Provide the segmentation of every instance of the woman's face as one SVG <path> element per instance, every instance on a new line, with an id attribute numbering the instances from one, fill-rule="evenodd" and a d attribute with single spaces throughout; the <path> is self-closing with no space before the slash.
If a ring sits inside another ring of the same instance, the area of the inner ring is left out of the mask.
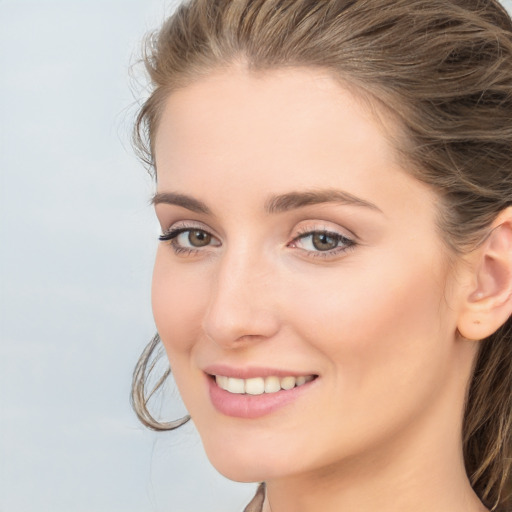
<path id="1" fill-rule="evenodd" d="M 163 111 L 155 146 L 158 181 L 155 209 L 164 235 L 157 252 L 153 283 L 153 313 L 181 395 L 201 435 L 210 460 L 224 475 L 236 480 L 254 481 L 343 467 L 348 464 L 384 464 L 390 454 L 422 452 L 458 436 L 464 393 L 474 353 L 456 339 L 460 292 L 436 225 L 436 194 L 402 170 L 386 137 L 393 124 L 377 121 L 364 104 L 320 71 L 298 69 L 255 74 L 236 68 L 210 76 L 171 94 Z"/>

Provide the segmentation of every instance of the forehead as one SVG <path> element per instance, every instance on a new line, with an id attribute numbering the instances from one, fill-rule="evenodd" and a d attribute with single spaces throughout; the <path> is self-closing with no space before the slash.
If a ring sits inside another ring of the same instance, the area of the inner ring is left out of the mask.
<path id="1" fill-rule="evenodd" d="M 255 163 L 268 157 L 276 162 L 271 166 L 278 166 L 278 154 L 289 157 L 306 157 L 308 151 L 320 153 L 333 149 L 334 145 L 339 149 L 339 156 L 356 156 L 348 147 L 370 147 L 382 157 L 392 159 L 394 154 L 384 132 L 390 128 L 381 125 L 365 103 L 337 81 L 324 72 L 308 69 L 288 69 L 256 73 L 235 67 L 228 70 L 215 73 L 171 94 L 165 104 L 155 139 L 155 158 L 158 172 L 173 163 L 181 167 L 207 159 L 210 166 L 220 157 L 226 167 L 233 165 L 243 169 L 247 161 Z"/>
<path id="2" fill-rule="evenodd" d="M 324 72 L 308 69 L 287 69 L 256 74 L 241 68 L 233 68 L 209 76 L 171 94 L 165 104 L 155 142 L 155 157 L 159 191 L 192 194 L 205 203 L 229 204 L 240 209 L 259 208 L 270 194 L 284 194 L 305 189 L 337 188 L 376 204 L 384 211 L 389 206 L 392 210 L 398 204 L 413 209 L 425 186 L 403 170 L 389 141 L 389 132 L 394 129 L 392 120 L 377 119 L 369 104 Z"/>

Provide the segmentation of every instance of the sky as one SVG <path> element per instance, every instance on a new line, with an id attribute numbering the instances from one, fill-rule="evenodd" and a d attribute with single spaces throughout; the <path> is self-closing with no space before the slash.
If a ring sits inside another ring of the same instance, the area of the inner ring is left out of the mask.
<path id="1" fill-rule="evenodd" d="M 128 404 L 132 369 L 140 353 L 155 331 L 150 308 L 150 281 L 158 228 L 148 201 L 154 185 L 130 148 L 129 135 L 138 101 L 144 96 L 144 81 L 136 62 L 143 34 L 158 26 L 173 7 L 172 0 L 0 0 L 0 347 L 0 512 L 232 512 L 240 512 L 253 494 L 254 485 L 229 483 L 208 464 L 192 424 L 176 432 L 160 434 L 148 431 L 139 424 Z M 185 412 L 175 391 L 166 406 L 172 418 Z M 511 0 L 503 3 L 512 10 Z"/>

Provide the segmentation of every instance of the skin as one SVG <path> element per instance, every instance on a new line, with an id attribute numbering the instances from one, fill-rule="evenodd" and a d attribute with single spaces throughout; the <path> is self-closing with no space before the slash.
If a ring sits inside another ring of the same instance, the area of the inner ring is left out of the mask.
<path id="1" fill-rule="evenodd" d="M 470 281 L 464 266 L 454 264 L 436 225 L 436 194 L 402 169 L 386 136 L 393 124 L 377 120 L 356 96 L 320 71 L 293 69 L 253 74 L 238 66 L 212 75 L 169 95 L 156 136 L 157 193 L 183 193 L 207 205 L 209 213 L 197 212 L 176 204 L 157 203 L 155 208 L 163 233 L 177 227 L 199 229 L 211 235 L 211 244 L 193 248 L 187 234 L 159 244 L 154 271 L 153 306 L 155 320 L 181 394 L 199 432 L 211 462 L 224 475 L 237 481 L 267 481 L 266 510 L 303 512 L 320 510 L 473 512 L 485 510 L 473 492 L 465 474 L 461 449 L 461 427 L 465 394 L 478 344 L 460 337 L 457 330 Z M 261 418 L 247 419 L 223 415 L 213 407 L 205 383 L 204 366 L 221 363 L 236 367 L 269 367 L 318 376 L 311 387 L 293 402 Z M 326 202 L 269 214 L 264 210 L 270 195 L 326 189 L 340 190 L 373 205 Z M 311 231 L 336 233 L 352 241 L 329 252 L 316 249 L 310 236 L 300 237 Z"/>

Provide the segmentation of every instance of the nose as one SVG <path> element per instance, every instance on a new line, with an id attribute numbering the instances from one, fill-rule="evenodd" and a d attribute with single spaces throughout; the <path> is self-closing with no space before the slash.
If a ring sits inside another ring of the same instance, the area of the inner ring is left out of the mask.
<path id="1" fill-rule="evenodd" d="M 224 348 L 237 348 L 245 344 L 270 338 L 278 332 L 280 326 L 276 300 L 276 291 L 277 277 L 276 272 L 271 269 L 272 265 L 264 262 L 263 258 L 253 257 L 247 257 L 234 253 L 227 255 L 219 262 L 210 290 L 210 298 L 203 322 L 203 328 L 206 335 L 214 342 Z"/>

